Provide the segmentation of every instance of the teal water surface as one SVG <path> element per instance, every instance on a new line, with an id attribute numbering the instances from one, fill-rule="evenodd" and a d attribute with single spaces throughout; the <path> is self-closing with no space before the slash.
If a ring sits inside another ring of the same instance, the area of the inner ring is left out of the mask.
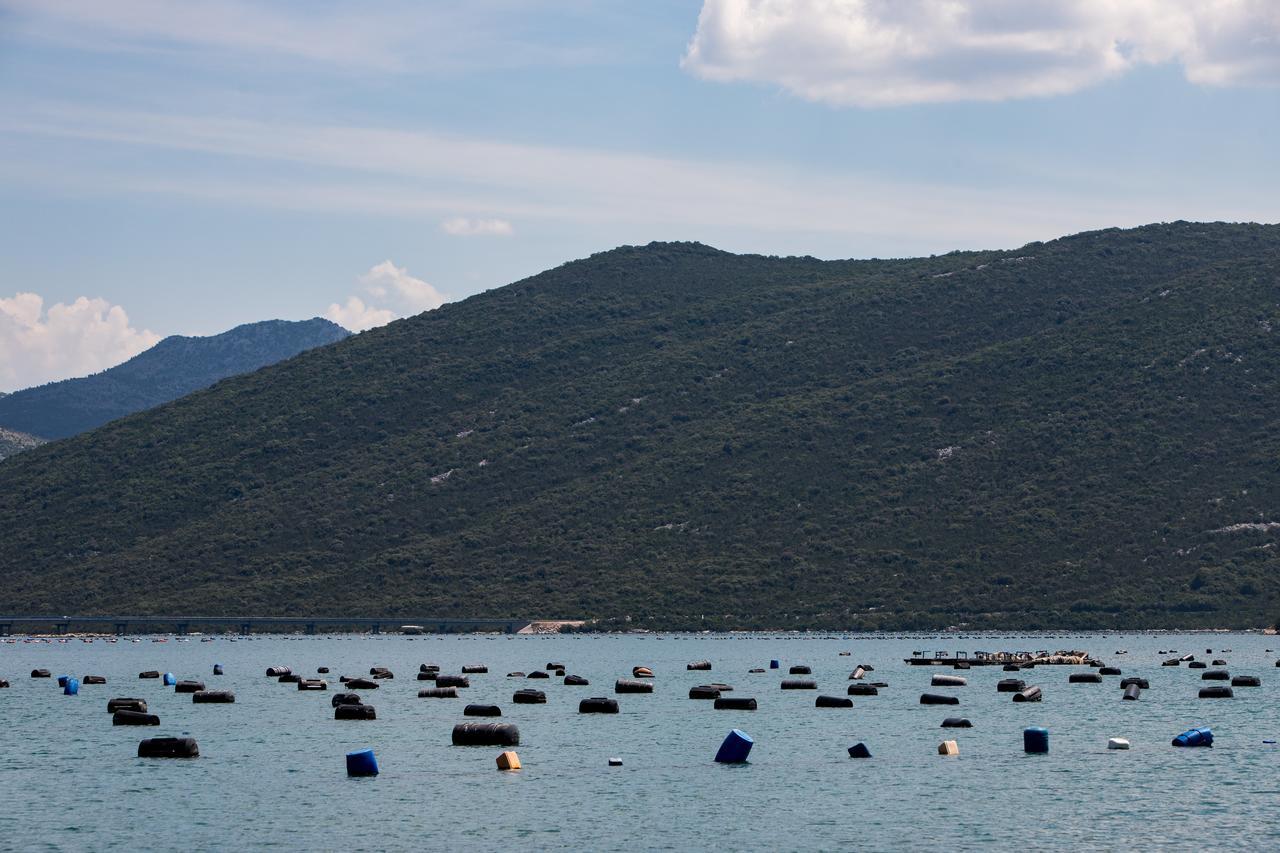
<path id="1" fill-rule="evenodd" d="M 1280 748 L 1263 741 L 1280 739 L 1280 638 L 1252 634 L 889 636 L 752 635 L 257 637 L 154 641 L 13 643 L 0 644 L 0 676 L 13 686 L 0 692 L 0 845 L 7 849 L 315 849 L 839 850 L 1102 849 L 1135 846 L 1268 849 L 1280 846 Z M 929 688 L 930 676 L 953 670 L 903 664 L 914 650 L 1083 649 L 1152 685 L 1138 702 L 1122 702 L 1118 676 L 1101 685 L 1067 684 L 1076 667 L 1046 666 L 1014 675 L 995 667 L 972 667 L 963 688 Z M 453 747 L 450 735 L 468 702 L 497 704 L 521 733 L 519 773 L 496 771 L 497 747 Z M 1260 688 L 1236 688 L 1234 700 L 1198 700 L 1202 671 L 1159 665 L 1169 650 L 1226 660 L 1231 673 L 1261 675 Z M 334 721 L 330 700 L 340 674 L 367 675 L 371 666 L 388 666 L 397 676 L 364 696 L 378 711 L 376 721 Z M 457 700 L 416 698 L 422 662 L 456 673 L 466 663 L 489 666 Z M 620 695 L 617 716 L 577 714 L 581 698 L 614 695 L 613 683 L 639 664 L 655 670 L 653 695 Z M 237 694 L 233 705 L 192 705 L 191 698 L 137 674 L 153 668 Z M 186 734 L 198 740 L 202 757 L 192 760 L 138 759 L 135 748 L 142 737 Z M 853 709 L 816 709 L 816 694 L 845 695 L 850 671 L 860 662 L 876 667 L 866 680 L 888 682 L 877 697 L 853 697 Z M 163 722 L 159 728 L 113 727 L 105 703 L 115 696 L 142 696 Z M 714 710 L 711 702 L 687 699 L 689 687 L 720 680 L 760 703 L 756 712 Z M 736 726 L 756 740 L 748 765 L 728 766 L 711 762 L 723 737 Z M 303 692 L 263 675 L 272 664 L 306 675 L 330 666 L 329 692 Z M 107 676 L 108 682 L 65 697 L 54 681 L 28 677 L 37 666 L 58 674 Z M 592 681 L 587 688 L 506 676 L 542 668 L 553 661 Z M 348 779 L 343 755 L 364 746 L 375 750 L 382 772 L 377 778 Z M 1043 687 L 1043 703 L 1016 704 L 994 687 L 1005 676 Z M 1174 749 L 1169 739 L 1197 725 L 1211 725 L 1217 738 L 1213 749 Z M 793 663 L 811 666 L 818 691 L 783 691 L 778 686 Z M 1050 729 L 1049 755 L 1023 754 L 1022 729 L 1034 725 Z M 510 694 L 526 686 L 546 691 L 547 705 L 513 705 Z M 924 691 L 955 693 L 959 706 L 920 706 Z M 951 737 L 960 743 L 959 757 L 940 757 L 936 746 Z M 969 717 L 973 729 L 939 729 L 947 716 Z M 874 758 L 850 760 L 846 749 L 861 740 Z M 1107 739 L 1128 737 L 1131 751 L 1108 751 Z M 686 671 L 688 661 L 710 659 L 712 672 Z M 747 673 L 778 658 L 782 669 Z"/>

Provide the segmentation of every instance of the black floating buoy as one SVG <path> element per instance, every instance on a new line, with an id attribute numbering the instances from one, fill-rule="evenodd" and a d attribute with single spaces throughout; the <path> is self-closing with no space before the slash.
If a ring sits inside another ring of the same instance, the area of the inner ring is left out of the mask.
<path id="1" fill-rule="evenodd" d="M 535 689 L 523 689 L 515 691 L 513 695 L 513 704 L 545 704 L 547 700 L 545 692 Z"/>
<path id="2" fill-rule="evenodd" d="M 103 685 L 107 683 L 107 681 L 105 677 L 97 675 L 86 675 L 81 678 L 81 683 L 85 685 Z"/>
<path id="3" fill-rule="evenodd" d="M 712 686 L 705 685 L 691 687 L 688 694 L 688 699 L 701 700 L 713 700 L 720 697 L 720 691 Z"/>
<path id="4" fill-rule="evenodd" d="M 525 678 L 526 676 L 525 672 L 516 671 L 512 671 L 507 674 L 507 678 Z M 419 680 L 424 680 L 422 677 L 422 673 L 419 673 Z"/>
<path id="5" fill-rule="evenodd" d="M 394 674 L 387 667 L 379 666 L 370 667 L 369 674 L 370 676 L 376 679 L 394 679 Z"/>
<path id="6" fill-rule="evenodd" d="M 461 667 L 461 672 L 464 674 L 488 674 L 488 667 L 485 665 L 472 664 L 474 665 L 465 665 Z"/>
<path id="7" fill-rule="evenodd" d="M 301 679 L 301 675 L 292 673 L 281 674 L 277 679 L 278 683 L 298 683 Z"/>
<path id="8" fill-rule="evenodd" d="M 340 704 L 335 707 L 335 720 L 376 720 L 376 712 L 373 706 L 361 704 Z"/>
<path id="9" fill-rule="evenodd" d="M 708 660 L 701 660 L 699 661 L 691 662 L 687 664 L 686 669 L 689 671 L 708 671 L 712 669 L 712 663 Z"/>
<path id="10" fill-rule="evenodd" d="M 959 699 L 957 696 L 928 693 L 923 693 L 920 697 L 919 704 L 926 705 L 939 705 L 944 704 L 948 705 L 959 704 Z"/>
<path id="11" fill-rule="evenodd" d="M 1132 684 L 1136 685 L 1144 690 L 1149 689 L 1149 684 L 1147 678 L 1135 677 L 1126 677 L 1121 681 L 1120 685 L 1122 688 L 1126 688 Z"/>
<path id="12" fill-rule="evenodd" d="M 160 721 L 158 716 L 141 711 L 122 709 L 114 712 L 112 718 L 112 726 L 129 725 L 141 726 L 152 725 L 158 726 Z"/>
<path id="13" fill-rule="evenodd" d="M 579 714 L 594 713 L 598 713 L 615 714 L 619 712 L 619 707 L 616 699 L 601 697 L 593 697 L 581 701 L 579 705 Z"/>
<path id="14" fill-rule="evenodd" d="M 39 669 L 32 669 L 30 677 L 33 678 L 51 678 L 50 670 L 41 668 Z"/>
<path id="15" fill-rule="evenodd" d="M 1227 664 L 1225 659 L 1215 659 L 1211 661 L 1211 665 L 1216 666 L 1226 666 Z"/>
<path id="16" fill-rule="evenodd" d="M 540 670 L 535 670 L 528 674 L 527 678 L 532 679 L 547 679 L 551 677 L 548 672 Z"/>
<path id="17" fill-rule="evenodd" d="M 481 746 L 518 746 L 520 742 L 518 727 L 509 723 L 458 723 L 452 730 L 452 745 Z"/>
<path id="18" fill-rule="evenodd" d="M 1098 669 L 1098 674 L 1102 676 L 1117 676 L 1122 674 L 1122 670 L 1116 667 L 1105 666 Z"/>
<path id="19" fill-rule="evenodd" d="M 869 748 L 864 743 L 860 742 L 848 748 L 848 753 L 851 758 L 872 758 Z"/>
<path id="20" fill-rule="evenodd" d="M 1040 687 L 1036 686 L 1031 686 L 1013 695 L 1012 701 L 1016 703 L 1027 702 L 1040 702 L 1042 699 L 1042 692 Z"/>
<path id="21" fill-rule="evenodd" d="M 317 674 L 330 674 L 330 668 L 326 666 L 317 667 Z"/>
<path id="22" fill-rule="evenodd" d="M 1179 658 L 1166 659 L 1168 660 L 1163 661 L 1161 665 L 1164 667 L 1175 667 L 1179 666 L 1181 662 Z M 1280 665 L 1280 662 L 1277 664 Z"/>
<path id="23" fill-rule="evenodd" d="M 1206 669 L 1208 665 L 1205 661 L 1192 661 L 1188 663 L 1188 669 Z"/>
<path id="24" fill-rule="evenodd" d="M 299 691 L 326 691 L 328 688 L 328 683 L 321 679 L 301 679 L 297 682 Z"/>
<path id="25" fill-rule="evenodd" d="M 176 682 L 173 692 L 182 694 L 199 692 L 205 689 L 204 683 L 198 681 L 186 680 Z"/>
<path id="26" fill-rule="evenodd" d="M 589 686 L 589 680 L 581 676 L 571 674 L 564 677 L 563 684 L 567 686 Z"/>
<path id="27" fill-rule="evenodd" d="M 811 674 L 811 667 L 804 665 L 795 665 L 790 667 L 789 674 L 794 675 L 807 675 Z"/>
<path id="28" fill-rule="evenodd" d="M 291 668 L 284 666 L 272 666 L 267 668 L 265 673 L 267 677 L 277 677 L 291 673 Z"/>
<path id="29" fill-rule="evenodd" d="M 186 737 L 161 737 L 145 739 L 140 742 L 137 751 L 137 756 L 141 758 L 192 758 L 200 756 L 197 742 L 192 738 Z"/>
<path id="30" fill-rule="evenodd" d="M 340 705 L 347 704 L 357 705 L 362 704 L 361 698 L 358 694 L 346 692 L 334 694 L 331 700 L 331 706 L 336 708 Z"/>
<path id="31" fill-rule="evenodd" d="M 222 664 L 215 664 L 213 668 L 213 675 L 224 675 L 224 668 Z"/>
<path id="32" fill-rule="evenodd" d="M 1068 683 L 1102 683 L 1102 676 L 1095 672 L 1087 672 L 1085 673 L 1074 673 L 1069 676 Z"/>
<path id="33" fill-rule="evenodd" d="M 1124 691 L 1122 697 L 1123 700 L 1136 701 L 1140 698 L 1141 688 L 1137 683 L 1131 683 L 1124 687 Z"/>
<path id="34" fill-rule="evenodd" d="M 847 695 L 852 696 L 873 696 L 878 695 L 878 689 L 875 685 L 869 684 L 853 684 L 848 686 L 847 691 Z"/>
<path id="35" fill-rule="evenodd" d="M 1002 668 L 1003 672 L 1016 672 L 1020 671 L 1021 667 L 1016 664 L 1004 664 Z"/>
<path id="36" fill-rule="evenodd" d="M 725 683 L 713 682 L 704 686 L 707 686 L 723 692 L 733 692 L 733 687 Z"/>
<path id="37" fill-rule="evenodd" d="M 758 667 L 756 668 L 752 668 L 747 671 L 751 674 L 759 674 L 767 672 L 767 670 L 763 668 Z M 1279 661 L 1277 665 L 1280 665 Z"/>
<path id="38" fill-rule="evenodd" d="M 0 689 L 5 689 L 10 688 L 10 684 L 8 680 L 0 679 Z"/>
<path id="39" fill-rule="evenodd" d="M 192 694 L 192 698 L 193 704 L 227 704 L 235 702 L 235 696 L 233 692 L 229 691 L 218 691 L 202 690 Z"/>
<path id="40" fill-rule="evenodd" d="M 436 681 L 439 674 L 438 671 L 432 670 L 427 671 L 419 671 L 417 675 L 417 680 L 422 681 Z"/>
<path id="41" fill-rule="evenodd" d="M 809 690 L 817 688 L 816 682 L 811 679 L 784 679 L 780 685 L 781 689 L 786 690 Z"/>
<path id="42" fill-rule="evenodd" d="M 1003 679 L 997 682 L 996 689 L 998 693 L 1006 692 L 1015 693 L 1022 691 L 1025 687 L 1025 682 L 1020 679 Z"/>
<path id="43" fill-rule="evenodd" d="M 1257 676 L 1239 675 L 1231 678 L 1231 686 L 1248 687 L 1261 687 L 1261 679 Z"/>
<path id="44" fill-rule="evenodd" d="M 144 671 L 139 673 L 139 679 L 159 679 L 161 675 L 159 671 L 152 670 L 150 671 Z"/>
<path id="45" fill-rule="evenodd" d="M 931 681 L 931 686 L 938 687 L 960 687 L 967 686 L 967 679 L 961 676 L 941 675 L 933 675 Z"/>
<path id="46" fill-rule="evenodd" d="M 971 666 L 969 662 L 965 660 L 958 660 L 953 663 L 953 668 L 957 670 L 967 670 L 971 668 Z"/>
<path id="47" fill-rule="evenodd" d="M 419 672 L 437 672 L 441 669 L 439 665 L 431 664 L 424 664 L 426 663 L 420 665 Z"/>
<path id="48" fill-rule="evenodd" d="M 1233 698 L 1234 694 L 1232 688 L 1228 686 L 1218 685 L 1206 687 L 1200 689 L 1198 695 L 1201 699 L 1212 698 Z"/>
<path id="49" fill-rule="evenodd" d="M 624 679 L 618 679 L 615 684 L 615 693 L 622 694 L 649 693 L 653 692 L 654 686 L 652 682 Z"/>
<path id="50" fill-rule="evenodd" d="M 971 728 L 972 724 L 970 720 L 966 718 L 956 717 L 948 717 L 943 720 L 940 727 L 947 728 Z"/>
<path id="51" fill-rule="evenodd" d="M 419 690 L 417 694 L 419 698 L 459 698 L 458 689 L 454 687 L 437 688 L 427 688 Z"/>
<path id="52" fill-rule="evenodd" d="M 362 678 L 349 678 L 346 683 L 347 689 L 378 689 L 379 685 L 374 680 Z"/>
<path id="53" fill-rule="evenodd" d="M 757 700 L 749 697 L 719 697 L 714 700 L 714 710 L 746 710 L 753 711 L 757 710 Z"/>
<path id="54" fill-rule="evenodd" d="M 107 704 L 107 709 L 108 713 L 114 713 L 120 710 L 130 710 L 142 713 L 147 712 L 147 704 L 145 700 L 140 698 L 124 697 L 118 697 L 109 700 Z"/>
<path id="55" fill-rule="evenodd" d="M 1201 674 L 1202 680 L 1229 680 L 1230 678 L 1229 672 L 1225 670 L 1208 670 Z"/>
<path id="56" fill-rule="evenodd" d="M 497 717 L 501 716 L 501 711 L 499 706 L 486 704 L 468 704 L 463 711 L 464 716 L 475 717 Z"/>
<path id="57" fill-rule="evenodd" d="M 469 678 L 465 675 L 451 674 L 439 674 L 436 679 L 436 685 L 440 687 L 470 688 Z"/>
<path id="58" fill-rule="evenodd" d="M 846 697 L 842 697 L 825 695 L 818 695 L 815 700 L 815 708 L 852 708 L 853 704 L 852 700 Z"/>
<path id="59" fill-rule="evenodd" d="M 550 670 L 560 670 L 567 669 L 567 667 L 564 663 L 551 661 L 546 664 L 545 669 Z"/>

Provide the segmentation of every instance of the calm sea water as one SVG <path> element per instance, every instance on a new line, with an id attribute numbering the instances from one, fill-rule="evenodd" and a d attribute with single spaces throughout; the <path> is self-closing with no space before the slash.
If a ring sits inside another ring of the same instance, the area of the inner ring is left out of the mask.
<path id="1" fill-rule="evenodd" d="M 1280 748 L 1262 741 L 1280 739 L 1280 638 L 1241 634 L 1113 635 L 946 638 L 715 636 L 494 637 L 317 637 L 0 645 L 0 675 L 13 685 L 0 693 L 0 845 L 8 849 L 398 849 L 757 850 L 1069 848 L 1274 848 L 1280 845 Z M 971 668 L 958 706 L 920 706 L 931 675 L 952 670 L 903 664 L 914 649 L 1081 649 L 1152 683 L 1139 702 L 1123 702 L 1116 676 L 1099 685 L 1068 685 L 1073 667 L 1042 667 L 1016 676 L 1044 689 L 1044 702 L 1018 705 L 995 689 L 1000 667 Z M 497 747 L 452 747 L 449 734 L 467 702 L 495 703 L 520 728 L 522 772 L 497 772 Z M 1261 675 L 1262 688 L 1236 688 L 1234 700 L 1199 700 L 1200 671 L 1160 666 L 1162 648 L 1227 659 L 1231 673 Z M 855 697 L 853 710 L 814 708 L 815 691 L 780 691 L 788 666 L 810 664 L 821 693 L 844 696 L 850 670 L 860 662 L 876 667 L 867 679 L 890 683 L 877 697 Z M 378 709 L 376 722 L 336 722 L 329 702 L 339 674 L 363 675 L 374 665 L 389 666 L 397 676 L 365 696 Z M 458 700 L 417 699 L 420 663 L 437 663 L 447 673 L 476 662 L 489 667 Z M 613 682 L 636 665 L 650 665 L 657 675 L 653 695 L 621 695 L 619 716 L 577 715 L 580 698 L 613 695 Z M 154 668 L 237 693 L 234 705 L 198 705 L 137 673 Z M 184 734 L 197 738 L 202 754 L 197 760 L 144 760 L 134 757 L 141 737 Z M 714 711 L 711 702 L 687 699 L 689 686 L 721 680 L 760 702 L 757 712 Z M 112 727 L 105 702 L 115 696 L 143 696 L 163 723 L 157 728 Z M 756 739 L 749 765 L 717 766 L 711 759 L 725 734 L 736 726 Z M 305 674 L 332 667 L 330 692 L 305 692 L 263 676 L 276 663 Z M 103 674 L 109 682 L 66 698 L 54 681 L 27 677 L 36 666 L 76 676 Z M 506 677 L 554 661 L 591 680 L 586 688 Z M 373 747 L 383 772 L 374 779 L 347 778 L 344 753 Z M 1213 749 L 1174 749 L 1168 743 L 1177 732 L 1206 723 L 1217 735 Z M 1051 730 L 1049 755 L 1024 755 L 1020 733 L 1031 724 Z M 513 705 L 510 694 L 522 686 L 545 690 L 547 705 Z M 975 728 L 941 730 L 939 723 L 952 714 L 971 718 Z M 845 750 L 858 740 L 871 746 L 872 760 L 850 760 Z M 936 755 L 938 742 L 955 737 L 962 753 L 953 759 Z M 1106 750 L 1110 735 L 1132 740 L 1128 752 Z M 687 661 L 711 659 L 712 672 L 686 672 Z M 779 658 L 783 669 L 747 674 Z"/>

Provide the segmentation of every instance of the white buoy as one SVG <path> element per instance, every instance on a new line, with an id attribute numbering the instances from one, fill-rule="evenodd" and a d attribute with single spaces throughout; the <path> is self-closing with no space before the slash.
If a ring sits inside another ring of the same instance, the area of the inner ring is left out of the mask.
<path id="1" fill-rule="evenodd" d="M 1130 743 L 1128 739 L 1115 737 L 1108 740 L 1108 749 L 1115 750 L 1128 750 L 1130 747 Z"/>
<path id="2" fill-rule="evenodd" d="M 623 763 L 621 758 L 614 757 L 608 759 L 608 765 L 612 767 L 618 766 L 622 766 Z"/>

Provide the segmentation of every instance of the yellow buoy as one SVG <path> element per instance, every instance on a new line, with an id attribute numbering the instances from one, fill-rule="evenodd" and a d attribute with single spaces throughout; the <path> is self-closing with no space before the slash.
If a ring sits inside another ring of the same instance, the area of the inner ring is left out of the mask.
<path id="1" fill-rule="evenodd" d="M 497 766 L 500 771 L 512 771 L 521 769 L 521 764 L 517 754 L 513 751 L 507 751 L 500 754 L 497 759 Z"/>
<path id="2" fill-rule="evenodd" d="M 938 748 L 938 755 L 951 756 L 960 754 L 957 741 L 953 740 L 941 742 Z"/>

